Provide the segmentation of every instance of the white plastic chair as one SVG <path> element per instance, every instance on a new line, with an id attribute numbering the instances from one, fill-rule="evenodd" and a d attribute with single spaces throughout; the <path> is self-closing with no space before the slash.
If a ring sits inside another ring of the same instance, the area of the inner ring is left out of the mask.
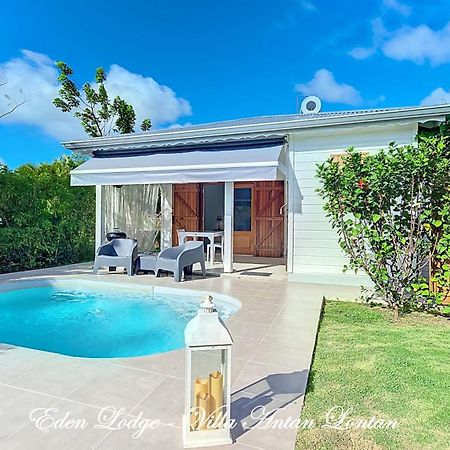
<path id="1" fill-rule="evenodd" d="M 220 242 L 216 242 L 210 243 L 207 246 L 207 259 L 211 264 L 212 262 L 212 257 L 213 253 L 215 256 L 216 249 L 220 249 L 221 256 L 222 262 L 223 260 L 223 244 L 221 236 L 220 238 Z M 214 253 L 211 252 L 213 251 Z"/>
<path id="2" fill-rule="evenodd" d="M 177 229 L 178 245 L 181 245 L 185 242 L 183 241 L 182 241 L 180 237 L 181 233 L 185 232 L 187 230 L 183 229 Z"/>

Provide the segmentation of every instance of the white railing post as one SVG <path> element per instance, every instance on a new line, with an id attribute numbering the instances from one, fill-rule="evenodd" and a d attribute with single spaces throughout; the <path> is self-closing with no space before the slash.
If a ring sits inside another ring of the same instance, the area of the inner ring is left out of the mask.
<path id="1" fill-rule="evenodd" d="M 224 221 L 223 264 L 225 273 L 233 273 L 233 243 L 234 221 L 234 182 L 225 182 L 224 195 Z"/>

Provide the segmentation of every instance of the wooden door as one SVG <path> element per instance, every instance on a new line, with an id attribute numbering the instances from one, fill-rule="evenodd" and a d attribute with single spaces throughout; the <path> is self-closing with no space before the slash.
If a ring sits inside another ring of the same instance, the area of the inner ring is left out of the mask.
<path id="1" fill-rule="evenodd" d="M 173 245 L 178 245 L 178 241 L 177 230 L 182 229 L 189 231 L 202 231 L 202 213 L 201 188 L 201 184 L 197 183 L 190 183 L 188 184 L 173 184 L 172 227 L 172 239 Z"/>
<path id="2" fill-rule="evenodd" d="M 284 190 L 284 181 L 268 181 L 266 182 L 255 182 L 254 191 L 254 206 L 255 238 L 254 255 L 264 257 L 283 257 L 284 249 L 284 208 L 285 203 Z"/>
<path id="3" fill-rule="evenodd" d="M 239 182 L 234 184 L 234 222 L 233 245 L 234 253 L 248 255 L 253 255 L 254 251 L 254 217 L 253 184 L 252 182 L 244 183 Z"/>

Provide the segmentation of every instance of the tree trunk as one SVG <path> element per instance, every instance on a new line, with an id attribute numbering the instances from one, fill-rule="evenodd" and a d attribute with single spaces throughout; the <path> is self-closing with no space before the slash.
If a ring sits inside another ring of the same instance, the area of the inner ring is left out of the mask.
<path id="1" fill-rule="evenodd" d="M 397 322 L 399 319 L 399 309 L 398 304 L 394 304 L 393 309 L 393 317 L 395 322 Z"/>

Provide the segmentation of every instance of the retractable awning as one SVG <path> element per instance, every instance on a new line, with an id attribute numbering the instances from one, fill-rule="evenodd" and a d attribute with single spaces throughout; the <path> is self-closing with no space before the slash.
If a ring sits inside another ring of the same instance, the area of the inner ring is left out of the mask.
<path id="1" fill-rule="evenodd" d="M 71 172 L 71 184 L 75 186 L 90 185 L 118 185 L 209 182 L 252 181 L 266 181 L 282 179 L 285 167 L 280 162 L 280 154 L 283 147 L 282 143 L 241 148 L 196 149 L 186 150 L 180 149 L 152 151 L 141 156 L 107 156 L 101 157 L 95 156 L 78 167 Z"/>

